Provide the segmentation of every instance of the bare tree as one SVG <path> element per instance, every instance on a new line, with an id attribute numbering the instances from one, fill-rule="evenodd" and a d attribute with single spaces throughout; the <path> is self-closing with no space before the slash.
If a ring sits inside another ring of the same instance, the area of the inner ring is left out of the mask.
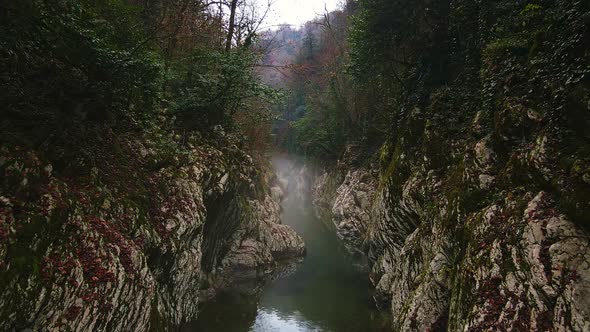
<path id="1" fill-rule="evenodd" d="M 231 49 L 235 26 L 236 9 L 237 9 L 238 0 L 231 0 L 230 7 L 230 15 L 229 19 L 227 37 L 226 39 L 225 50 L 228 51 Z"/>

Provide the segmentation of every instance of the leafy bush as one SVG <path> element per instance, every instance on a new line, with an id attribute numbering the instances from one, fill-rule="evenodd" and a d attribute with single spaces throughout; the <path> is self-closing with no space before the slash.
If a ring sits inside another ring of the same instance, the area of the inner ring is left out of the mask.
<path id="1" fill-rule="evenodd" d="M 255 99 L 272 101 L 277 99 L 276 91 L 259 82 L 252 69 L 258 58 L 254 54 L 246 50 L 235 50 L 226 52 L 204 49 L 197 49 L 185 59 L 178 63 L 175 74 L 176 79 L 170 82 L 171 90 L 175 102 L 173 108 L 179 120 L 179 126 L 190 129 L 201 129 L 221 124 L 227 126 L 232 126 L 233 115 L 241 111 L 251 111 L 253 114 L 257 107 L 251 107 L 250 103 Z M 269 115 L 264 115 L 259 121 L 270 121 Z"/>
<path id="2" fill-rule="evenodd" d="M 0 66 L 4 75 L 0 83 L 0 101 L 3 105 L 2 128 L 2 139 L 25 140 L 35 144 L 55 139 L 62 134 L 75 132 L 77 128 L 99 125 L 128 125 L 141 119 L 155 109 L 159 94 L 160 66 L 148 52 L 133 49 L 132 41 L 140 32 L 131 28 L 134 22 L 131 9 L 119 1 L 111 1 L 112 7 L 96 5 L 94 1 L 56 0 L 52 1 L 26 0 L 8 3 L 5 19 L 0 26 L 1 43 Z M 115 21 L 116 14 L 126 18 Z"/>
<path id="3" fill-rule="evenodd" d="M 0 102 L 3 106 L 0 127 L 0 141 L 52 151 L 52 155 L 68 160 L 87 159 L 81 165 L 87 168 L 97 158 L 95 146 L 111 144 L 111 138 L 128 133 L 145 133 L 150 135 L 162 128 L 171 137 L 180 127 L 183 131 L 208 130 L 219 123 L 232 128 L 235 113 L 252 111 L 250 116 L 269 122 L 271 117 L 258 110 L 268 110 L 268 104 L 276 99 L 276 92 L 261 84 L 256 78 L 252 69 L 258 57 L 244 46 L 227 51 L 205 39 L 193 38 L 185 42 L 175 36 L 181 32 L 200 35 L 189 18 L 208 14 L 198 1 L 182 7 L 178 1 L 163 2 L 156 6 L 151 3 L 136 2 L 131 6 L 127 0 L 96 1 L 92 0 L 24 0 L 4 3 L 0 31 Z M 184 9 L 178 21 L 162 22 L 162 11 L 167 15 Z M 220 21 L 218 27 L 208 25 L 203 29 L 223 31 Z"/>

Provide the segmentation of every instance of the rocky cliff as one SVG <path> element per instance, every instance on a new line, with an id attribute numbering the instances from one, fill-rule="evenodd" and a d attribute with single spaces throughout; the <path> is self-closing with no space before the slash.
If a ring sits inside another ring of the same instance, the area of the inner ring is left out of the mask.
<path id="1" fill-rule="evenodd" d="M 0 279 L 0 330 L 14 330 L 139 331 L 165 329 L 196 319 L 198 301 L 214 295 L 216 290 L 262 279 L 270 274 L 283 259 L 302 257 L 305 251 L 302 239 L 290 228 L 280 224 L 278 187 L 274 176 L 268 170 L 260 170 L 243 150 L 238 139 L 219 131 L 214 138 L 195 140 L 186 144 L 184 152 L 168 155 L 159 150 L 163 146 L 144 139 L 119 137 L 110 144 L 122 158 L 110 159 L 111 153 L 104 153 L 102 162 L 85 175 L 60 174 L 49 160 L 32 149 L 2 147 L 0 157 Z"/>
<path id="2" fill-rule="evenodd" d="M 367 254 L 371 265 L 370 277 L 376 289 L 375 302 L 392 313 L 395 331 L 590 331 L 590 240 L 588 235 L 590 212 L 590 161 L 588 157 L 590 118 L 590 37 L 588 4 L 578 1 L 544 2 L 537 4 L 450 1 L 446 9 L 447 31 L 442 32 L 441 55 L 449 65 L 444 70 L 446 83 L 441 86 L 428 81 L 434 74 L 417 67 L 414 90 L 402 92 L 404 102 L 391 136 L 372 157 L 361 163 L 344 155 L 339 163 L 317 178 L 314 192 L 316 205 L 330 216 L 341 239 Z"/>
<path id="3" fill-rule="evenodd" d="M 370 278 L 375 288 L 375 300 L 377 305 L 392 312 L 396 330 L 421 331 L 427 330 L 472 331 L 488 330 L 587 331 L 590 327 L 590 242 L 587 233 L 559 209 L 550 193 L 544 191 L 534 192 L 521 189 L 471 212 L 463 212 L 461 206 L 455 206 L 440 194 L 445 183 L 431 174 L 423 179 L 413 175 L 405 181 L 398 196 L 391 196 L 391 188 L 383 185 L 372 187 L 378 181 L 365 166 L 349 169 L 338 168 L 316 177 L 313 192 L 315 206 L 331 220 L 341 240 L 351 248 L 365 253 L 369 258 L 371 266 Z"/>

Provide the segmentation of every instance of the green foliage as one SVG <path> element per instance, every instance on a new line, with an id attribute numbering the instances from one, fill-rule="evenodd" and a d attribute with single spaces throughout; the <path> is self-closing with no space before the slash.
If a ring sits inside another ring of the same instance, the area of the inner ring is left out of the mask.
<path id="1" fill-rule="evenodd" d="M 530 48 L 529 44 L 530 44 L 529 40 L 519 36 L 511 36 L 504 38 L 495 40 L 488 44 L 485 48 L 483 52 L 485 58 L 489 60 L 499 57 L 503 56 L 510 53 L 522 54 L 526 54 Z"/>
<path id="2" fill-rule="evenodd" d="M 258 59 L 250 52 L 238 49 L 228 52 L 214 51 L 207 49 L 197 49 L 185 59 L 179 62 L 173 70 L 172 75 L 175 79 L 170 82 L 171 93 L 174 97 L 173 111 L 177 114 L 180 126 L 191 129 L 200 129 L 220 124 L 231 126 L 232 116 L 237 112 L 254 109 L 250 103 L 256 99 L 271 103 L 279 99 L 276 91 L 261 83 L 256 77 L 252 69 Z M 257 120 L 261 121 L 271 121 L 270 117 L 266 111 L 265 116 Z"/>
<path id="3" fill-rule="evenodd" d="M 332 107 L 331 111 L 309 111 L 300 119 L 294 123 L 295 137 L 298 144 L 295 150 L 304 156 L 317 158 L 323 160 L 333 160 L 337 158 L 347 140 L 341 123 L 342 119 Z"/>
<path id="4" fill-rule="evenodd" d="M 157 11 L 178 10 L 178 2 L 161 3 L 157 6 L 132 6 L 125 0 L 96 1 L 92 0 L 24 0 L 2 4 L 4 12 L 0 27 L 0 67 L 4 75 L 0 78 L 0 102 L 3 106 L 0 127 L 0 141 L 52 150 L 63 159 L 95 159 L 91 147 L 104 143 L 107 133 L 152 133 L 160 128 L 170 131 L 177 130 L 179 126 L 184 130 L 204 130 L 218 124 L 231 126 L 235 113 L 253 111 L 249 116 L 261 121 L 271 121 L 270 113 L 255 110 L 268 110 L 278 97 L 276 92 L 260 83 L 252 69 L 257 60 L 254 53 L 244 48 L 224 52 L 205 42 L 182 44 L 173 53 L 168 39 L 181 29 L 180 23 L 174 22 L 174 27 L 162 23 Z M 176 118 L 175 124 L 161 117 Z M 82 163 L 85 167 L 94 162 L 87 160 Z"/>
<path id="5" fill-rule="evenodd" d="M 421 98 L 420 94 L 430 88 L 446 84 L 448 80 L 448 45 L 445 41 L 448 21 L 443 18 L 449 13 L 449 2 L 408 1 L 404 0 L 389 1 L 381 0 L 360 0 L 349 31 L 350 59 L 348 70 L 352 77 L 357 95 L 357 113 L 364 115 L 364 125 L 362 130 L 370 146 L 382 142 L 399 132 L 393 128 L 407 120 L 409 105 Z"/>
<path id="6" fill-rule="evenodd" d="M 357 14 L 353 18 L 349 37 L 351 46 L 350 55 L 350 71 L 355 77 L 361 81 L 368 81 L 372 79 L 379 79 L 386 65 L 384 60 L 387 56 L 387 50 L 391 48 L 397 38 L 396 28 L 398 24 L 391 14 L 394 9 L 395 2 L 389 1 L 359 1 L 360 8 Z"/>
<path id="7" fill-rule="evenodd" d="M 530 3 L 525 6 L 525 8 L 519 13 L 523 16 L 528 16 L 533 15 L 539 11 L 543 9 L 543 6 L 536 4 L 530 4 Z"/>
<path id="8" fill-rule="evenodd" d="M 347 12 L 335 11 L 322 18 L 306 24 L 304 30 L 299 32 L 296 43 L 298 52 L 292 61 L 296 63 L 292 67 L 291 78 L 287 85 L 291 92 L 279 109 L 283 119 L 276 125 L 277 141 L 283 147 L 317 161 L 334 161 L 340 156 L 347 141 L 358 133 L 358 142 L 364 139 L 362 133 L 363 119 L 361 115 L 355 113 L 354 95 L 350 77 L 345 70 L 348 59 L 346 33 L 348 25 Z"/>
<path id="9" fill-rule="evenodd" d="M 424 67 L 428 70 L 439 70 L 438 66 L 443 65 L 445 60 L 444 51 L 445 46 L 438 37 L 443 37 L 446 22 L 443 18 L 449 10 L 447 2 L 430 3 L 427 1 L 391 0 L 360 0 L 358 4 L 359 8 L 353 19 L 349 37 L 350 45 L 350 72 L 359 82 L 377 85 L 387 88 L 393 83 L 403 85 L 409 70 L 413 67 Z"/>
<path id="10" fill-rule="evenodd" d="M 53 139 L 58 139 L 58 135 L 78 130 L 84 127 L 108 124 L 113 125 L 131 124 L 135 121 L 142 121 L 155 107 L 159 95 L 160 75 L 160 66 L 153 56 L 143 50 L 133 48 L 133 42 L 141 33 L 131 28 L 136 21 L 131 14 L 132 10 L 120 1 L 110 1 L 111 6 L 100 6 L 93 1 L 76 1 L 62 0 L 50 1 L 27 0 L 9 3 L 7 10 L 7 18 L 0 27 L 1 42 L 0 65 L 5 76 L 0 82 L 0 101 L 3 105 L 2 139 L 22 140 L 23 136 L 33 144 Z"/>

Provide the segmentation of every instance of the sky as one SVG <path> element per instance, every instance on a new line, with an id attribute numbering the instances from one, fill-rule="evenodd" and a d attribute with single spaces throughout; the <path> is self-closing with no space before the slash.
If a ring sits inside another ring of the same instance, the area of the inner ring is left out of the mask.
<path id="1" fill-rule="evenodd" d="M 324 13 L 325 6 L 329 11 L 333 11 L 339 7 L 340 0 L 272 0 L 274 1 L 270 11 L 263 25 L 263 29 L 267 27 L 273 28 L 272 26 L 286 23 L 297 26 L 301 26 L 306 22 L 315 18 L 315 17 Z M 265 1 L 259 1 L 259 3 L 265 3 Z"/>

